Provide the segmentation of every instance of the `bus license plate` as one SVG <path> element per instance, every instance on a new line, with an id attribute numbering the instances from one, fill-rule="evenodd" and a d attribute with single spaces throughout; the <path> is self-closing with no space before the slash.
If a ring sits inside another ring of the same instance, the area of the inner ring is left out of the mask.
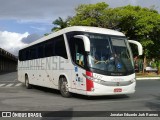
<path id="1" fill-rule="evenodd" d="M 122 92 L 122 88 L 116 88 L 115 87 L 114 92 Z"/>

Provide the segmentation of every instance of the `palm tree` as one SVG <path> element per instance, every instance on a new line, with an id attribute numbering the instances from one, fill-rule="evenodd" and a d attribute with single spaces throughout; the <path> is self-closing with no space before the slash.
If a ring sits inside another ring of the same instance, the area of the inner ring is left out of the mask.
<path id="1" fill-rule="evenodd" d="M 69 16 L 66 20 L 63 20 L 60 16 L 59 18 L 52 22 L 53 25 L 54 23 L 55 27 L 53 27 L 51 31 L 54 32 L 64 28 L 68 27 L 68 22 L 70 18 Z"/>

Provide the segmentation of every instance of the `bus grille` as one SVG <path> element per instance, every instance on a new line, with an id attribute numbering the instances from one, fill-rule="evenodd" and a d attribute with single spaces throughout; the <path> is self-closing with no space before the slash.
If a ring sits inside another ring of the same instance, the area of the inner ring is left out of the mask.
<path id="1" fill-rule="evenodd" d="M 126 86 L 132 84 L 134 82 L 128 81 L 115 82 L 105 81 L 101 80 L 100 83 L 101 84 L 107 86 Z"/>

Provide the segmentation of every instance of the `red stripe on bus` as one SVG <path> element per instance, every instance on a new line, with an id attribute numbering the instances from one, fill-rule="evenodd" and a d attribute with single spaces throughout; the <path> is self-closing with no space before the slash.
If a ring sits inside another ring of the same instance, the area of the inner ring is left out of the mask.
<path id="1" fill-rule="evenodd" d="M 86 90 L 88 91 L 92 91 L 92 88 L 94 88 L 94 85 L 92 80 L 86 79 L 86 88 L 87 86 Z M 86 75 L 92 77 L 93 77 L 93 73 L 88 71 L 86 71 Z"/>

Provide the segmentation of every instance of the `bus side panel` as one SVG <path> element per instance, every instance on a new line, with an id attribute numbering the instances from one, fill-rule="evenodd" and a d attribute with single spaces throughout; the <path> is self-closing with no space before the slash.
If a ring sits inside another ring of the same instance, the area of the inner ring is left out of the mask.
<path id="1" fill-rule="evenodd" d="M 49 70 L 46 70 L 47 74 L 49 71 L 49 74 L 51 78 L 48 78 L 46 84 L 47 87 L 49 87 L 53 88 L 54 85 L 57 90 L 59 85 L 59 80 L 61 76 L 67 77 L 66 78 L 68 82 L 69 87 L 71 87 L 71 79 L 72 73 L 71 71 L 73 70 L 73 66 L 69 60 L 62 58 L 64 57 L 55 56 L 57 57 L 53 57 L 52 60 L 51 66 L 52 66 L 51 70 L 47 71 Z"/>
<path id="2" fill-rule="evenodd" d="M 72 72 L 72 87 L 71 92 L 75 93 L 80 94 L 86 95 L 86 85 L 87 87 L 86 82 L 86 78 L 82 75 L 85 74 L 86 74 L 86 70 L 83 69 L 77 66 L 74 66 L 74 70 Z"/>
<path id="3" fill-rule="evenodd" d="M 28 69 L 28 67 L 24 65 L 27 63 L 24 61 L 18 61 L 18 81 L 19 81 L 23 83 L 25 83 L 25 74 Z"/>

